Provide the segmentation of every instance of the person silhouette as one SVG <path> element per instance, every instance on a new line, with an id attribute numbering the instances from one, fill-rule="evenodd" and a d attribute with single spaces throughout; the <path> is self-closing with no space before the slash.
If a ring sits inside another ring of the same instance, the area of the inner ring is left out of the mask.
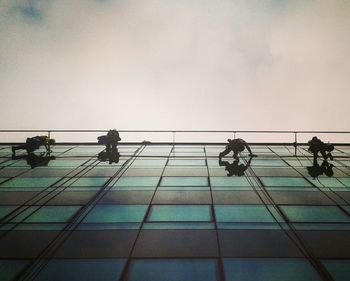
<path id="1" fill-rule="evenodd" d="M 55 160 L 57 158 L 54 156 L 50 156 L 50 152 L 42 152 L 44 153 L 40 153 L 40 155 L 36 155 L 35 153 L 30 153 L 26 155 L 14 156 L 12 158 L 13 160 L 22 159 L 26 159 L 28 165 L 30 165 L 32 169 L 33 168 L 41 166 L 47 166 L 48 164 L 51 160 Z"/>
<path id="2" fill-rule="evenodd" d="M 232 151 L 233 153 L 233 159 L 234 157 L 237 161 L 239 159 L 238 157 L 238 153 L 243 152 L 245 148 L 246 149 L 248 150 L 250 156 L 253 157 L 257 157 L 257 155 L 253 154 L 249 146 L 243 139 L 238 138 L 233 140 L 229 139 L 227 141 L 229 142 L 224 151 L 219 154 L 219 159 L 221 159 Z"/>
<path id="3" fill-rule="evenodd" d="M 108 161 L 109 161 L 109 164 L 116 163 L 120 162 L 119 161 L 120 154 L 119 154 L 118 150 L 112 148 L 112 151 L 109 152 L 103 151 L 98 154 L 98 160 L 103 162 Z"/>
<path id="4" fill-rule="evenodd" d="M 28 154 L 32 153 L 36 150 L 40 148 L 40 146 L 44 145 L 47 152 L 52 152 L 50 148 L 50 146 L 55 144 L 55 140 L 53 139 L 51 139 L 47 136 L 34 136 L 36 137 L 27 138 L 25 144 L 23 144 L 16 146 L 12 146 L 12 155 L 15 156 L 16 150 L 24 149 L 26 150 Z"/>
<path id="5" fill-rule="evenodd" d="M 239 176 L 243 176 L 245 172 L 248 168 L 250 165 L 253 156 L 251 155 L 247 163 L 245 164 L 240 163 L 240 161 L 239 159 L 235 159 L 232 163 L 230 163 L 227 161 L 221 161 L 223 160 L 219 159 L 219 166 L 225 166 L 225 170 L 228 171 L 227 177 L 228 176 L 234 176 L 232 175 Z"/>
<path id="6" fill-rule="evenodd" d="M 332 177 L 334 174 L 333 169 L 334 165 L 325 160 L 324 159 L 321 165 L 319 165 L 317 159 L 314 159 L 313 164 L 313 166 L 306 167 L 310 176 L 314 179 L 324 174 L 328 177 Z"/>
<path id="7" fill-rule="evenodd" d="M 318 154 L 319 153 L 321 154 L 325 161 L 326 160 L 328 159 L 333 160 L 333 157 L 331 153 L 334 149 L 334 147 L 333 145 L 328 143 L 326 144 L 319 139 L 315 136 L 309 141 L 308 142 L 309 146 L 308 151 L 309 151 L 314 154 L 313 155 L 314 161 L 319 157 Z"/>
<path id="8" fill-rule="evenodd" d="M 121 139 L 117 130 L 113 129 L 108 131 L 107 135 L 100 136 L 96 139 L 98 139 L 98 144 L 101 144 L 106 146 L 106 151 L 107 153 L 112 151 L 112 149 L 117 150 L 117 147 L 118 143 Z"/>

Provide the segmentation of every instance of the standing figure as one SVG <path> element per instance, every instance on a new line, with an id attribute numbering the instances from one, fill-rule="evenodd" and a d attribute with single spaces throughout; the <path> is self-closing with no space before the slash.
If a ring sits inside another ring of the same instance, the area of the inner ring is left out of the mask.
<path id="1" fill-rule="evenodd" d="M 333 156 L 331 155 L 331 151 L 335 150 L 333 145 L 328 143 L 326 144 L 319 139 L 315 136 L 308 142 L 309 146 L 308 150 L 313 153 L 314 161 L 315 162 L 316 161 L 318 157 L 318 153 L 320 152 L 324 159 L 325 160 L 327 160 L 329 158 L 331 160 L 333 160 Z"/>
<path id="2" fill-rule="evenodd" d="M 29 138 L 26 139 L 26 143 L 21 145 L 16 146 L 12 146 L 12 153 L 14 157 L 15 155 L 16 150 L 25 149 L 27 149 L 26 150 L 28 154 L 32 153 L 41 146 L 44 145 L 46 149 L 47 152 L 53 152 L 50 150 L 50 146 L 55 144 L 55 140 L 54 139 L 50 139 L 48 136 L 37 136 Z"/>
<path id="3" fill-rule="evenodd" d="M 226 147 L 224 151 L 219 154 L 219 159 L 220 159 L 231 152 L 232 150 L 233 154 L 233 158 L 237 159 L 236 160 L 240 159 L 238 157 L 238 153 L 243 152 L 245 148 L 248 150 L 250 156 L 255 157 L 257 156 L 253 154 L 249 146 L 243 139 L 238 138 L 233 140 L 229 139 L 228 140 L 229 144 Z"/>

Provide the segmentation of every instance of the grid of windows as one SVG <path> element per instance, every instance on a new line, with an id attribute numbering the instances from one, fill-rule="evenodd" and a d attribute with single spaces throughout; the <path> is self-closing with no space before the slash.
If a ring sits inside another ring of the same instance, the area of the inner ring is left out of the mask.
<path id="1" fill-rule="evenodd" d="M 298 147 L 298 154 L 294 155 L 294 147 L 257 145 L 251 147 L 257 158 L 253 158 L 243 176 L 228 176 L 224 166 L 220 166 L 218 155 L 225 147 L 214 145 L 120 145 L 119 151 L 121 155 L 119 163 L 100 162 L 96 156 L 104 148 L 99 146 L 55 146 L 52 153 L 57 157 L 42 166 L 31 168 L 25 159 L 12 160 L 10 146 L 0 146 L 0 280 L 15 280 L 19 277 L 30 280 L 101 280 L 142 281 L 172 280 L 176 281 L 195 280 L 257 281 L 262 280 L 332 280 L 339 281 L 350 280 L 350 205 L 350 146 L 335 147 L 332 178 L 322 174 L 316 178 L 310 176 L 308 167 L 312 167 L 312 157 L 305 147 Z M 248 155 L 243 153 L 240 161 L 244 164 L 248 163 Z M 224 161 L 233 161 L 228 155 Z"/>

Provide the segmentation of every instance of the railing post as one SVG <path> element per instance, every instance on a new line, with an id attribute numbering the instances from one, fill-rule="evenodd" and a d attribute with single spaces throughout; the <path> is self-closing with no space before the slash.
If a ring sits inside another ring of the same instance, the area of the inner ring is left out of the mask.
<path id="1" fill-rule="evenodd" d="M 295 156 L 297 156 L 297 132 L 294 132 L 294 144 L 295 152 Z"/>

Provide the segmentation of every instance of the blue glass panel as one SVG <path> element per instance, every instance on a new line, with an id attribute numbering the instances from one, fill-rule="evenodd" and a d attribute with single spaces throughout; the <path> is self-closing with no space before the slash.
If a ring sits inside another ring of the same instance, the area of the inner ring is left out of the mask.
<path id="1" fill-rule="evenodd" d="M 103 186 L 105 182 L 110 178 L 107 177 L 86 177 L 82 178 L 78 178 L 80 179 L 72 178 L 71 180 L 64 184 L 64 186 L 79 187 L 97 186 L 99 187 Z"/>
<path id="2" fill-rule="evenodd" d="M 141 222 L 143 219 L 147 210 L 148 205 L 98 205 L 92 209 L 92 211 L 88 214 L 84 220 L 85 223 L 105 223 L 126 222 Z"/>
<path id="3" fill-rule="evenodd" d="M 325 266 L 327 270 L 332 276 L 334 279 L 334 281 L 349 281 L 350 279 L 350 260 L 323 260 L 322 262 Z"/>
<path id="4" fill-rule="evenodd" d="M 67 280 L 72 281 L 114 281 L 119 280 L 121 274 L 127 260 L 107 259 L 102 260 L 53 260 L 48 263 L 34 280 L 37 281 L 63 281 Z"/>
<path id="5" fill-rule="evenodd" d="M 183 260 L 179 259 L 177 260 L 136 260 L 132 261 L 126 280 L 131 281 L 166 281 L 213 281 L 218 280 L 217 265 L 215 260 Z"/>
<path id="6" fill-rule="evenodd" d="M 148 220 L 149 221 L 159 222 L 164 221 L 211 221 L 211 214 L 210 207 L 201 205 L 200 206 L 192 205 L 161 205 L 159 206 L 152 206 Z"/>
<path id="7" fill-rule="evenodd" d="M 322 281 L 318 274 L 308 261 L 300 259 L 223 259 L 225 276 L 227 281 L 297 281 Z"/>
<path id="8" fill-rule="evenodd" d="M 0 260 L 0 273 L 1 281 L 10 281 L 15 280 L 15 278 L 25 266 L 27 263 L 27 261 L 23 260 Z"/>

